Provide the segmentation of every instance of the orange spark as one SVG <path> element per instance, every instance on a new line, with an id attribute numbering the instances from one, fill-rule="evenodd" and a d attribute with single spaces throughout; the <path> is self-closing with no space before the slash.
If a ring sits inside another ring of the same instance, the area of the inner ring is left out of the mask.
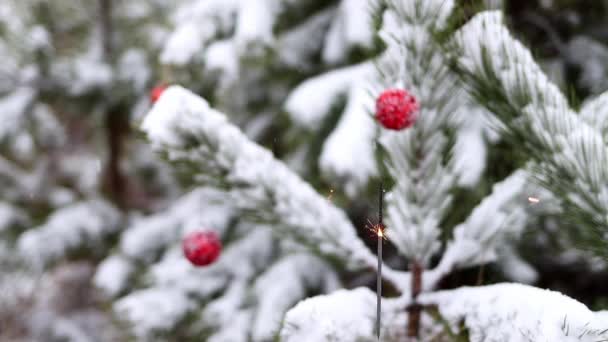
<path id="1" fill-rule="evenodd" d="M 531 196 L 529 197 L 528 198 L 528 202 L 532 203 L 533 204 L 539 203 L 540 201 L 540 199 L 536 197 Z"/>
<path id="2" fill-rule="evenodd" d="M 334 189 L 330 189 L 330 192 L 327 198 L 328 201 L 331 201 L 334 191 Z"/>

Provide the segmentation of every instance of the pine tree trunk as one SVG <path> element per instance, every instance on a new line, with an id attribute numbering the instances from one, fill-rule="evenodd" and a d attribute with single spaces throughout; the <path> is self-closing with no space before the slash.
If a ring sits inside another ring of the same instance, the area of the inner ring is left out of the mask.
<path id="1" fill-rule="evenodd" d="M 411 264 L 410 271 L 412 276 L 411 279 L 411 293 L 412 303 L 408 309 L 408 316 L 407 337 L 418 337 L 421 311 L 421 307 L 417 304 L 416 300 L 422 289 L 422 278 L 423 268 L 419 261 L 414 260 Z"/>
<path id="2" fill-rule="evenodd" d="M 106 178 L 107 190 L 114 201 L 120 206 L 124 207 L 127 203 L 128 186 L 126 178 L 120 167 L 120 163 L 123 152 L 124 137 L 128 135 L 128 130 L 129 126 L 126 114 L 117 108 L 113 108 L 106 113 L 106 124 L 108 151 L 108 162 L 106 172 Z"/>

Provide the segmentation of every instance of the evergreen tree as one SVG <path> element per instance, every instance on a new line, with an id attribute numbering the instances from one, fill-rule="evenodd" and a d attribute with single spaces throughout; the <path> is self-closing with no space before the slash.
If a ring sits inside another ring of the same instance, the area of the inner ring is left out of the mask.
<path id="1" fill-rule="evenodd" d="M 569 23 L 567 35 L 552 28 L 568 10 L 596 22 L 606 8 L 599 4 L 593 14 L 566 2 L 506 2 L 507 19 L 503 19 L 500 1 L 464 2 L 438 0 L 286 0 L 76 1 L 11 0 L 0 4 L 0 113 L 4 119 L 0 129 L 0 339 L 80 340 L 307 341 L 375 341 L 375 294 L 369 290 L 379 269 L 384 282 L 381 341 L 433 340 L 596 341 L 608 338 L 606 315 L 561 294 L 518 283 L 542 285 L 556 267 L 572 268 L 573 260 L 605 270 L 606 222 L 606 133 L 602 71 L 602 36 L 589 25 Z M 378 183 L 384 184 L 386 231 L 374 222 Z M 380 264 L 370 247 L 381 232 L 387 252 Z M 514 37 L 523 33 L 540 52 L 539 66 L 528 49 Z M 580 99 L 593 93 L 580 107 L 565 96 L 571 83 Z M 575 299 L 598 300 L 598 295 L 572 292 Z M 503 21 L 530 24 L 507 29 Z M 578 54 L 580 46 L 589 47 L 589 57 Z M 552 38 L 543 42 L 538 30 Z"/>

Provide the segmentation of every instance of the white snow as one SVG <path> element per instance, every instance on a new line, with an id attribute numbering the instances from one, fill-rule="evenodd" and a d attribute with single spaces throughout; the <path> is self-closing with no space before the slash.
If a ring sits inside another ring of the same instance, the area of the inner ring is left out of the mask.
<path id="1" fill-rule="evenodd" d="M 195 56 L 200 53 L 207 43 L 219 33 L 227 30 L 234 25 L 234 19 L 238 14 L 238 7 L 241 2 L 240 0 L 196 0 L 184 2 L 178 10 L 174 20 L 176 27 L 175 31 L 170 34 L 160 56 L 160 60 L 163 64 L 184 65 L 192 61 Z"/>
<path id="2" fill-rule="evenodd" d="M 27 35 L 28 45 L 33 49 L 47 49 L 51 47 L 51 38 L 49 32 L 41 25 L 34 25 L 29 31 Z"/>
<path id="3" fill-rule="evenodd" d="M 462 287 L 458 289 L 424 293 L 419 296 L 418 302 L 424 305 L 433 305 L 437 307 L 443 319 L 447 321 L 452 332 L 459 332 L 462 323 L 467 330 L 470 342 L 493 341 L 529 342 L 534 341 L 579 341 L 598 342 L 608 337 L 608 315 L 604 312 L 592 312 L 582 304 L 559 293 L 519 284 L 505 283 L 494 285 L 475 287 Z M 373 330 L 375 319 L 375 294 L 368 289 L 360 288 L 351 291 L 340 290 L 328 295 L 314 297 L 301 302 L 287 313 L 281 332 L 281 341 L 295 342 L 322 341 L 376 341 Z M 410 302 L 408 293 L 400 298 L 392 299 L 383 298 L 382 319 L 383 324 L 381 340 L 402 340 L 407 320 L 406 307 Z M 446 327 L 423 313 L 421 331 L 438 333 Z M 431 334 L 425 334 L 421 336 L 434 336 Z"/>
<path id="4" fill-rule="evenodd" d="M 525 193 L 526 175 L 523 171 L 517 171 L 506 179 L 494 185 L 492 193 L 483 199 L 481 203 L 476 207 L 465 221 L 454 228 L 454 239 L 455 243 L 467 241 L 479 245 L 475 258 L 482 260 L 494 260 L 494 249 L 503 243 L 504 238 L 499 238 L 499 234 L 515 236 L 519 236 L 524 227 L 527 215 L 524 209 L 529 204 Z"/>
<path id="5" fill-rule="evenodd" d="M 333 341 L 373 341 L 375 312 L 375 296 L 368 288 L 359 288 L 351 291 L 339 290 L 329 295 L 315 297 L 302 301 L 287 313 L 280 336 L 281 341 L 290 342 Z"/>
<path id="6" fill-rule="evenodd" d="M 608 138 L 608 91 L 584 102 L 581 108 L 580 112 L 580 116 L 592 126 L 598 129 L 601 133 L 604 138 Z"/>
<path id="7" fill-rule="evenodd" d="M 24 227 L 29 221 L 28 215 L 24 211 L 19 208 L 12 205 L 4 202 L 0 202 L 0 236 L 5 232 L 10 229 L 16 226 Z"/>
<path id="8" fill-rule="evenodd" d="M 92 197 L 98 194 L 101 177 L 100 176 L 102 171 L 101 166 L 101 162 L 99 154 L 90 150 L 78 149 L 62 157 L 59 167 L 63 175 L 65 175 L 74 180 L 77 188 L 80 192 Z"/>
<path id="9" fill-rule="evenodd" d="M 277 334 L 285 313 L 299 301 L 312 291 L 329 292 L 339 287 L 339 281 L 337 276 L 330 267 L 318 258 L 307 254 L 295 254 L 281 259 L 278 263 L 274 264 L 257 279 L 254 286 L 254 291 L 258 304 L 252 331 L 252 336 L 255 341 L 263 341 L 270 340 Z"/>
<path id="10" fill-rule="evenodd" d="M 191 22 L 179 26 L 170 36 L 160 57 L 161 62 L 168 64 L 183 65 L 189 62 L 194 56 L 198 52 L 202 49 L 205 38 L 205 34 L 210 36 L 212 33 L 213 27 L 212 23 L 206 22 L 199 23 Z"/>
<path id="11" fill-rule="evenodd" d="M 212 335 L 208 337 L 207 342 L 224 342 L 228 341 L 233 342 L 249 342 L 250 340 L 249 336 L 252 314 L 251 310 L 244 309 L 246 310 L 238 310 L 232 314 L 230 323 L 220 328 Z"/>
<path id="12" fill-rule="evenodd" d="M 532 284 L 538 280 L 539 274 L 532 266 L 517 254 L 513 247 L 509 246 L 505 246 L 498 249 L 498 255 L 497 263 L 500 269 L 505 276 L 507 280 L 527 284 Z"/>
<path id="13" fill-rule="evenodd" d="M 322 60 L 328 64 L 336 64 L 347 59 L 349 53 L 354 47 L 367 48 L 371 48 L 373 42 L 374 34 L 371 18 L 372 8 L 371 2 L 367 0 L 341 0 L 337 13 L 324 40 L 324 47 L 322 53 Z"/>
<path id="14" fill-rule="evenodd" d="M 186 313 L 202 305 L 196 304 L 197 300 L 205 302 L 200 324 L 214 329 L 214 340 L 221 341 L 221 336 L 249 336 L 252 313 L 250 309 L 241 312 L 241 307 L 246 305 L 251 297 L 250 287 L 252 280 L 260 274 L 276 253 L 271 233 L 268 229 L 253 226 L 243 237 L 229 244 L 215 263 L 201 268 L 192 266 L 184 257 L 179 243 L 168 248 L 162 260 L 147 270 L 144 279 L 150 288 L 131 292 L 120 300 L 115 306 L 116 311 L 133 312 L 125 317 L 134 325 L 138 336 L 150 336 L 154 334 L 171 331 L 179 324 Z M 146 316 L 145 312 L 150 310 L 153 305 L 162 305 L 163 317 L 158 319 Z M 171 297 L 166 302 L 163 298 L 156 299 L 155 296 L 165 296 L 168 292 Z M 170 306 L 171 298 L 177 298 L 177 307 Z M 240 324 L 234 326 L 234 317 L 236 311 Z"/>
<path id="15" fill-rule="evenodd" d="M 131 276 L 135 270 L 134 265 L 126 258 L 118 255 L 114 255 L 105 259 L 97 268 L 93 281 L 94 285 L 98 288 L 102 290 L 105 295 L 109 297 L 114 297 L 127 288 Z"/>
<path id="16" fill-rule="evenodd" d="M 137 291 L 118 301 L 114 305 L 114 311 L 123 319 L 132 323 L 132 327 L 133 331 L 138 338 L 142 340 L 147 340 L 153 337 L 157 333 L 167 331 L 176 326 L 189 313 L 195 309 L 195 302 L 179 290 L 168 288 L 150 288 L 143 290 Z"/>
<path id="17" fill-rule="evenodd" d="M 249 0 L 241 2 L 238 18 L 236 24 L 234 37 L 237 50 L 241 56 L 263 57 L 265 48 L 271 46 L 274 42 L 273 29 L 275 21 L 281 8 L 281 4 L 280 0 Z"/>
<path id="18" fill-rule="evenodd" d="M 228 281 L 245 281 L 256 275 L 262 268 L 266 266 L 273 254 L 274 250 L 270 231 L 257 227 L 239 240 L 232 243 L 223 250 L 221 255 L 215 263 L 203 268 L 197 268 L 193 266 L 184 258 L 180 245 L 168 251 L 162 260 L 151 268 L 148 275 L 150 281 L 159 286 L 179 289 L 204 299 L 209 297 L 226 286 Z"/>
<path id="19" fill-rule="evenodd" d="M 318 130 L 326 117 L 340 96 L 347 95 L 350 88 L 372 76 L 374 69 L 373 64 L 368 62 L 361 64 L 347 67 L 331 71 L 306 80 L 295 88 L 286 100 L 284 107 L 289 114 L 294 123 L 310 130 Z"/>
<path id="20" fill-rule="evenodd" d="M 226 88 L 234 82 L 238 81 L 239 71 L 239 57 L 236 50 L 235 44 L 233 39 L 228 39 L 211 43 L 205 51 L 205 69 L 211 72 L 221 71 L 220 86 L 222 88 Z"/>
<path id="21" fill-rule="evenodd" d="M 120 80 L 126 81 L 132 83 L 134 89 L 138 92 L 143 92 L 147 83 L 151 76 L 150 67 L 144 50 L 132 48 L 123 53 L 118 62 L 118 76 Z"/>
<path id="22" fill-rule="evenodd" d="M 511 239 L 516 239 L 520 237 L 528 217 L 525 209 L 528 204 L 525 192 L 526 174 L 522 171 L 517 171 L 504 180 L 494 185 L 492 193 L 486 197 L 482 201 L 471 213 L 465 221 L 454 228 L 453 238 L 449 241 L 440 262 L 427 276 L 426 282 L 431 288 L 444 276 L 459 268 L 464 268 L 495 261 L 497 257 L 498 249 L 502 248 Z"/>
<path id="23" fill-rule="evenodd" d="M 81 202 L 56 210 L 43 225 L 29 230 L 20 236 L 18 243 L 19 251 L 32 263 L 37 266 L 45 266 L 62 257 L 71 251 L 80 248 L 98 249 L 107 237 L 116 232 L 119 228 L 121 218 L 119 212 L 108 203 L 101 200 L 90 200 L 85 202 Z"/>
<path id="24" fill-rule="evenodd" d="M 0 267 L 3 269 L 0 273 L 0 315 L 4 315 L 9 314 L 25 301 L 29 300 L 34 295 L 37 288 L 38 275 L 30 270 L 23 267 L 19 254 L 15 250 L 6 240 L 0 240 Z"/>
<path id="25" fill-rule="evenodd" d="M 347 104 L 337 126 L 325 141 L 319 160 L 320 169 L 327 178 L 342 189 L 352 198 L 366 185 L 369 179 L 378 173 L 375 154 L 376 150 L 376 125 L 370 113 L 373 109 L 374 102 L 368 90 L 359 85 L 353 85 L 348 93 Z M 360 82 L 366 84 L 362 79 Z"/>
<path id="26" fill-rule="evenodd" d="M 525 285 L 506 283 L 480 287 L 462 287 L 458 289 L 427 293 L 420 295 L 420 302 L 424 304 L 437 304 L 441 314 L 451 324 L 453 331 L 462 321 L 468 330 L 471 342 L 486 341 L 488 336 L 497 341 L 527 342 L 532 341 L 597 341 L 608 338 L 608 321 L 604 315 L 594 313 L 582 304 L 557 292 L 540 289 Z"/>
<path id="27" fill-rule="evenodd" d="M 2 125 L 0 125 L 0 141 L 5 139 L 12 134 L 21 130 L 25 116 L 25 112 L 32 103 L 36 95 L 36 91 L 30 88 L 22 87 L 16 89 L 16 90 L 0 99 L 0 115 L 2 115 Z"/>
<path id="28" fill-rule="evenodd" d="M 133 259 L 151 261 L 155 259 L 158 253 L 168 245 L 181 241 L 182 235 L 194 230 L 209 229 L 216 230 L 221 234 L 232 216 L 230 207 L 220 201 L 221 193 L 208 189 L 200 188 L 191 192 L 175 202 L 169 209 L 137 220 L 122 234 L 120 244 L 121 252 Z"/>
<path id="29" fill-rule="evenodd" d="M 486 162 L 487 148 L 485 140 L 485 134 L 489 129 L 489 124 L 485 117 L 486 113 L 479 108 L 471 107 L 465 107 L 459 113 L 463 120 L 462 127 L 459 128 L 456 134 L 456 139 L 452 153 L 453 153 L 452 160 L 454 164 L 454 170 L 458 176 L 457 185 L 464 187 L 471 188 L 475 186 L 481 177 L 486 167 Z"/>
<path id="30" fill-rule="evenodd" d="M 113 80 L 113 72 L 111 67 L 102 61 L 93 43 L 93 46 L 81 55 L 76 57 L 60 59 L 56 63 L 52 64 L 52 73 L 58 80 L 62 80 L 70 95 L 77 96 L 83 95 L 96 89 L 109 87 Z"/>

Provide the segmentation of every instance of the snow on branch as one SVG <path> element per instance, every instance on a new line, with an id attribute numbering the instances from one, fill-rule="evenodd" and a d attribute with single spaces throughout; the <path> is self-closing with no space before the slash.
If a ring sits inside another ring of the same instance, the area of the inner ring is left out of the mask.
<path id="1" fill-rule="evenodd" d="M 507 341 L 579 341 L 597 342 L 608 338 L 608 319 L 603 315 L 590 311 L 585 305 L 559 293 L 519 284 L 505 283 L 480 287 L 468 287 L 422 294 L 419 302 L 428 305 L 436 305 L 441 315 L 450 325 L 452 330 L 456 330 L 463 322 L 471 342 L 486 341 L 489 336 L 494 340 Z"/>
<path id="2" fill-rule="evenodd" d="M 164 153 L 169 160 L 179 165 L 187 164 L 196 172 L 195 179 L 203 181 L 221 177 L 220 185 L 228 189 L 233 196 L 233 203 L 251 217 L 270 224 L 273 228 L 282 229 L 290 236 L 326 257 L 339 260 L 354 268 L 375 267 L 375 257 L 357 236 L 354 228 L 344 213 L 272 156 L 270 152 L 250 141 L 233 125 L 228 123 L 224 115 L 209 107 L 206 101 L 181 87 L 173 86 L 166 90 L 144 121 L 142 126 L 155 149 Z M 387 277 L 396 276 L 389 267 L 385 273 Z"/>
<path id="3" fill-rule="evenodd" d="M 184 257 L 179 242 L 167 249 L 161 260 L 146 270 L 144 280 L 149 287 L 132 291 L 117 301 L 113 308 L 117 314 L 133 325 L 135 334 L 141 338 L 172 331 L 177 328 L 186 316 L 205 302 L 205 308 L 201 316 L 204 327 L 214 326 L 221 335 L 224 328 L 228 329 L 230 317 L 245 301 L 249 297 L 244 285 L 251 282 L 253 277 L 261 273 L 276 252 L 273 246 L 273 240 L 270 231 L 256 228 L 229 245 L 216 262 L 208 267 L 202 268 L 193 267 Z M 179 300 L 172 307 L 170 303 L 153 297 L 167 293 Z M 163 306 L 163 320 L 159 321 L 153 306 L 158 304 Z M 104 281 L 105 289 L 112 283 Z M 249 331 L 249 322 L 245 328 Z"/>
<path id="4" fill-rule="evenodd" d="M 533 59 L 531 54 L 523 45 L 513 38 L 503 24 L 500 12 L 489 11 L 478 14 L 458 32 L 453 40 L 456 64 L 460 73 L 469 84 L 474 95 L 508 127 L 507 131 L 522 141 L 525 149 L 538 164 L 535 176 L 540 183 L 562 200 L 565 213 L 570 217 L 580 218 L 591 226 L 606 230 L 608 209 L 608 152 L 605 141 L 599 131 L 584 121 L 591 115 L 579 116 L 569 107 L 566 99 L 556 86 L 551 83 Z M 586 113 L 590 111 L 592 107 L 587 107 Z"/>
<path id="5" fill-rule="evenodd" d="M 374 176 L 378 173 L 375 157 L 374 143 L 375 133 L 375 126 L 370 114 L 373 106 L 373 100 L 369 87 L 376 73 L 373 62 L 366 62 L 360 64 L 331 71 L 309 79 L 297 86 L 291 93 L 287 99 L 284 107 L 295 124 L 311 131 L 319 131 L 327 121 L 329 116 L 344 99 L 345 104 L 339 122 L 324 144 L 319 161 L 320 169 L 325 177 L 341 188 L 351 197 L 367 184 L 369 178 Z"/>
<path id="6" fill-rule="evenodd" d="M 0 127 L 0 143 L 8 137 L 23 129 L 23 123 L 26 119 L 26 111 L 30 108 L 36 97 L 37 93 L 34 89 L 26 87 L 16 88 L 12 93 L 0 98 L 0 113 L 2 113 L 3 123 Z"/>
<path id="7" fill-rule="evenodd" d="M 496 259 L 498 250 L 508 238 L 517 239 L 521 234 L 529 216 L 525 209 L 528 204 L 525 192 L 526 178 L 526 172 L 519 170 L 502 181 L 494 185 L 492 193 L 481 201 L 465 221 L 455 227 L 453 239 L 449 242 L 446 250 L 438 266 L 429 273 L 427 286 L 434 286 L 441 278 L 456 269 L 469 267 L 494 261 Z"/>
<path id="8" fill-rule="evenodd" d="M 183 65 L 189 63 L 202 50 L 205 45 L 219 34 L 225 30 L 230 30 L 234 24 L 234 18 L 237 16 L 239 4 L 242 2 L 238 0 L 198 0 L 184 3 L 178 10 L 175 16 L 174 21 L 176 25 L 176 29 L 168 38 L 160 57 L 161 62 L 166 64 Z"/>
<path id="9" fill-rule="evenodd" d="M 98 268 L 94 280 L 95 285 L 107 295 L 113 297 L 128 289 L 129 281 L 136 270 L 136 263 L 151 263 L 158 259 L 165 250 L 180 244 L 182 235 L 196 229 L 212 229 L 218 232 L 220 236 L 225 232 L 234 214 L 233 209 L 222 200 L 219 192 L 211 189 L 198 188 L 180 198 L 170 207 L 153 215 L 141 218 L 135 218 L 128 228 L 121 235 L 118 253 L 110 256 L 103 261 Z M 174 274 L 179 268 L 174 267 L 168 274 Z M 176 278 L 186 283 L 186 281 L 176 276 Z M 188 264 L 184 263 L 187 269 Z"/>
<path id="10" fill-rule="evenodd" d="M 281 341 L 290 342 L 329 341 L 375 341 L 374 333 L 375 305 L 375 294 L 367 288 L 359 288 L 351 291 L 340 290 L 328 295 L 314 297 L 301 302 L 288 312 L 285 318 L 280 335 Z"/>
<path id="11" fill-rule="evenodd" d="M 56 210 L 45 223 L 22 234 L 18 241 L 18 248 L 25 257 L 36 266 L 45 266 L 79 249 L 87 249 L 98 252 L 107 238 L 118 232 L 121 222 L 121 216 L 117 209 L 102 200 L 90 200 L 85 202 L 81 202 Z"/>
<path id="12" fill-rule="evenodd" d="M 608 139 L 608 92 L 604 92 L 598 96 L 584 103 L 580 111 L 581 118 L 583 119 L 592 126 L 598 129 L 601 133 L 604 139 L 604 140 Z"/>
<path id="13" fill-rule="evenodd" d="M 372 342 L 378 341 L 374 331 L 376 302 L 376 294 L 366 288 L 358 288 L 351 290 L 339 290 L 327 295 L 316 296 L 302 301 L 295 306 L 286 314 L 280 334 L 280 340 L 288 342 L 329 341 L 349 341 Z M 387 342 L 405 341 L 405 323 L 407 319 L 406 307 L 410 303 L 408 295 L 397 298 L 383 298 L 382 307 L 382 321 L 380 341 Z"/>
<path id="14" fill-rule="evenodd" d="M 114 309 L 121 318 L 128 322 L 132 322 L 132 328 L 134 333 L 139 339 L 148 340 L 171 329 L 185 319 L 187 315 L 195 309 L 195 303 L 182 292 L 178 289 L 170 288 L 150 288 L 136 292 L 129 296 L 121 299 L 114 304 Z"/>
<path id="15" fill-rule="evenodd" d="M 26 227 L 30 222 L 30 217 L 23 210 L 8 203 L 4 202 L 0 202 L 0 236 L 6 236 L 6 234 L 20 230 Z"/>
<path id="16" fill-rule="evenodd" d="M 373 105 L 373 100 L 369 92 L 364 85 L 368 83 L 361 80 L 353 85 L 349 91 L 346 106 L 337 126 L 329 136 L 324 144 L 319 161 L 320 169 L 325 176 L 343 189 L 348 196 L 354 197 L 367 183 L 370 178 L 378 174 L 375 156 L 375 142 L 376 128 L 373 120 L 369 112 Z"/>
<path id="17" fill-rule="evenodd" d="M 281 9 L 281 0 L 249 0 L 247 1 L 241 1 L 239 13 L 235 29 L 235 41 L 237 50 L 241 56 L 263 57 L 265 54 L 264 48 L 268 48 L 274 44 L 273 27 Z"/>
<path id="18" fill-rule="evenodd" d="M 121 235 L 120 248 L 121 252 L 132 259 L 149 262 L 154 260 L 164 248 L 181 240 L 181 235 L 193 229 L 215 229 L 221 235 L 226 228 L 234 213 L 230 205 L 226 204 L 220 193 L 211 189 L 199 188 L 182 197 L 166 210 L 157 214 L 134 220 L 133 224 Z"/>
<path id="19" fill-rule="evenodd" d="M 371 17 L 371 2 L 367 0 L 342 0 L 339 7 L 336 17 L 332 23 L 325 39 L 324 48 L 322 52 L 322 59 L 329 64 L 335 64 L 347 59 L 348 55 L 354 47 L 359 47 L 365 49 L 372 48 L 374 35 Z"/>
<path id="20" fill-rule="evenodd" d="M 560 293 L 519 284 L 504 283 L 494 285 L 475 287 L 463 287 L 456 289 L 422 293 L 417 302 L 426 307 L 421 328 L 430 340 L 434 337 L 459 335 L 464 332 L 471 342 L 479 342 L 488 340 L 525 342 L 532 341 L 573 341 L 598 342 L 608 338 L 608 316 L 603 312 L 592 312 L 583 304 Z M 377 341 L 373 330 L 375 318 L 375 294 L 367 289 L 359 288 L 354 290 L 341 290 L 328 295 L 314 297 L 301 302 L 287 313 L 280 336 L 282 341 L 292 342 L 317 341 Z M 406 309 L 411 300 L 403 295 L 400 299 L 383 299 L 383 327 L 381 333 L 381 341 L 404 341 Z"/>
<path id="21" fill-rule="evenodd" d="M 326 293 L 339 288 L 340 283 L 337 275 L 328 265 L 318 258 L 307 254 L 294 254 L 286 257 L 270 267 L 261 277 L 257 279 L 254 288 L 258 306 L 255 315 L 256 319 L 252 331 L 254 341 L 262 341 L 271 340 L 279 330 L 285 313 L 308 294 L 312 292 Z"/>
<path id="22" fill-rule="evenodd" d="M 457 127 L 453 115 L 462 98 L 455 85 L 456 80 L 451 73 L 438 45 L 433 38 L 433 32 L 443 25 L 454 4 L 450 1 L 391 1 L 385 19 L 385 25 L 380 33 L 388 48 L 385 56 L 378 64 L 384 87 L 400 87 L 411 93 L 420 102 L 420 111 L 415 125 L 402 132 L 383 130 L 380 140 L 387 154 L 386 164 L 391 176 L 396 182 L 387 197 L 388 238 L 395 244 L 400 252 L 409 258 L 425 263 L 439 247 L 440 228 L 439 223 L 451 204 L 451 191 L 456 181 L 456 175 L 446 157 L 450 150 L 446 130 Z"/>
<path id="23" fill-rule="evenodd" d="M 309 79 L 297 86 L 291 93 L 287 99 L 284 106 L 286 111 L 295 124 L 310 130 L 315 130 L 320 129 L 322 123 L 330 112 L 335 103 L 340 96 L 345 96 L 352 85 L 364 82 L 366 78 L 373 76 L 374 70 L 373 63 L 367 62 L 358 65 L 346 67 L 328 72 Z"/>

